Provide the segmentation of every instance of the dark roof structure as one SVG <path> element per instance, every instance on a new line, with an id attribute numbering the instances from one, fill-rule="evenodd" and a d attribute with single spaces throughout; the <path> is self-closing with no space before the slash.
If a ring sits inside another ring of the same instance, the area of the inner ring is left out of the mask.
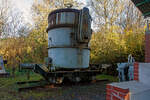
<path id="1" fill-rule="evenodd" d="M 150 17 L 150 0 L 131 0 L 135 5 L 142 13 L 144 16 L 145 17 Z"/>

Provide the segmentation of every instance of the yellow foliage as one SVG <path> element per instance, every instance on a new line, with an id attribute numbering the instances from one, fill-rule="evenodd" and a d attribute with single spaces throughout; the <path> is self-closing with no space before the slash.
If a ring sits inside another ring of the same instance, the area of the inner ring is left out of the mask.
<path id="1" fill-rule="evenodd" d="M 31 53 L 32 49 L 29 45 L 27 48 L 27 52 L 28 54 Z"/>
<path id="2" fill-rule="evenodd" d="M 126 61 L 127 56 L 130 54 L 134 55 L 136 57 L 137 55 L 142 56 L 144 55 L 143 49 L 144 43 L 144 30 L 139 28 L 138 30 L 125 30 L 124 33 L 117 33 L 117 31 L 119 27 L 114 26 L 113 25 L 111 29 L 106 32 L 108 33 L 103 33 L 103 31 L 97 32 L 92 36 L 91 45 L 91 61 L 94 63 L 112 63 L 117 62 Z"/>

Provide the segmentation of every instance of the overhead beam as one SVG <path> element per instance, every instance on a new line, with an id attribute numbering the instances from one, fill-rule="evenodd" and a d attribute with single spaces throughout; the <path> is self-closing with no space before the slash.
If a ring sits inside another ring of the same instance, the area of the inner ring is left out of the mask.
<path id="1" fill-rule="evenodd" d="M 150 0 L 131 0 L 135 5 L 142 13 L 144 17 L 150 17 Z"/>
<path id="2" fill-rule="evenodd" d="M 149 3 L 150 1 L 150 0 L 146 0 L 142 2 L 136 4 L 136 7 L 143 5 L 146 3 Z"/>

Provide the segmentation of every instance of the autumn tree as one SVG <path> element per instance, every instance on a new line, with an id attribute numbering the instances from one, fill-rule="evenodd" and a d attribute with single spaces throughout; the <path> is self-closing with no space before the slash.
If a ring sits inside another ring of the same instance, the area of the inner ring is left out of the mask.
<path id="1" fill-rule="evenodd" d="M 141 14 L 134 6 L 129 0 L 128 1 L 120 0 L 90 0 L 90 7 L 94 10 L 93 14 L 97 16 L 94 20 L 94 21 L 97 26 L 97 30 L 93 35 L 91 42 L 91 61 L 95 63 L 114 63 L 127 61 L 128 54 L 132 54 L 138 61 L 143 61 L 144 55 L 144 25 L 143 18 Z"/>
<path id="2" fill-rule="evenodd" d="M 8 60 L 8 66 L 15 67 L 19 64 L 23 57 L 22 56 L 23 52 L 25 52 L 25 36 L 28 34 L 29 28 L 27 24 L 23 22 L 23 18 L 21 14 L 22 13 L 17 12 L 17 11 L 13 6 L 11 3 L 6 0 L 2 0 L 3 5 L 1 7 L 0 5 L 1 13 L 1 18 L 3 22 L 3 24 L 1 24 L 1 31 L 0 48 L 0 55 L 4 57 L 4 58 Z"/>
<path id="3" fill-rule="evenodd" d="M 40 1 L 35 0 L 32 6 L 32 16 L 34 17 L 32 17 L 34 24 L 34 26 L 32 30 L 28 36 L 28 40 L 27 40 L 29 45 L 29 47 L 28 45 L 29 50 L 27 58 L 31 58 L 30 59 L 30 60 L 28 59 L 28 61 L 34 62 L 38 62 L 40 63 L 44 62 L 44 58 L 48 56 L 48 52 L 47 48 L 48 46 L 48 42 L 47 37 L 48 39 L 48 35 L 46 31 L 46 30 L 48 26 L 48 14 L 52 11 L 56 9 L 63 8 L 65 7 L 65 4 L 70 3 L 71 3 L 75 6 L 72 7 L 76 7 L 78 4 L 78 3 L 72 0 L 43 0 L 39 2 Z"/>

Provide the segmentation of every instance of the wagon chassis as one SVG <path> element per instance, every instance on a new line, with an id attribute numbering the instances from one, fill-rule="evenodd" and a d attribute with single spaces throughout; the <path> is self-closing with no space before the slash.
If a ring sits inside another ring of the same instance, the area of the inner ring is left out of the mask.
<path id="1" fill-rule="evenodd" d="M 67 79 L 66 78 L 75 82 L 78 82 L 80 80 L 94 80 L 95 76 L 99 74 L 101 74 L 101 70 L 97 70 L 83 69 L 75 69 L 71 71 L 65 71 L 65 68 L 63 72 L 61 68 L 61 71 L 47 72 L 44 71 L 39 65 L 35 65 L 34 69 L 33 67 L 34 71 L 35 72 L 41 75 L 42 76 L 48 81 L 52 82 L 54 79 L 54 81 L 61 78 L 61 80 Z M 79 79 L 76 79 L 77 78 Z"/>

